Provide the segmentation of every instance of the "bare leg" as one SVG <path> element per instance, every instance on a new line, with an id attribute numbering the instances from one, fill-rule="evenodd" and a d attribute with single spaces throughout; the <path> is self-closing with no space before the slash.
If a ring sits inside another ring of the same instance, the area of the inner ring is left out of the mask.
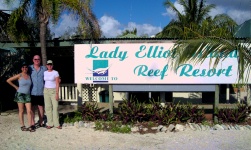
<path id="1" fill-rule="evenodd" d="M 21 126 L 24 126 L 24 119 L 23 115 L 24 111 L 24 104 L 22 103 L 16 103 L 18 104 L 19 114 L 19 119 Z"/>
<path id="2" fill-rule="evenodd" d="M 27 116 L 28 122 L 31 127 L 32 125 L 32 121 L 31 112 L 32 114 L 31 107 L 31 103 L 26 103 L 25 106 L 26 106 Z"/>
<path id="3" fill-rule="evenodd" d="M 35 112 L 36 106 L 32 106 L 31 109 L 32 107 L 31 114 L 31 125 L 35 125 Z"/>
<path id="4" fill-rule="evenodd" d="M 39 121 L 39 125 L 42 125 L 43 121 L 44 113 L 44 106 L 38 105 L 38 109 Z"/>

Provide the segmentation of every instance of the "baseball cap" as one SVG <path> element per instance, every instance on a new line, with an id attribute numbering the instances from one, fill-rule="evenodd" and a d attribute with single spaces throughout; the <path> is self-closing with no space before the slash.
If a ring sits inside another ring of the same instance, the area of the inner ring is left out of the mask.
<path id="1" fill-rule="evenodd" d="M 48 64 L 53 64 L 53 61 L 52 60 L 48 60 L 47 63 Z"/>

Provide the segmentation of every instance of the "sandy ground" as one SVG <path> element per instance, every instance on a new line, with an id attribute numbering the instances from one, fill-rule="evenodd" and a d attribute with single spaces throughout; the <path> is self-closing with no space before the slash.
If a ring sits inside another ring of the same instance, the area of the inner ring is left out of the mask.
<path id="1" fill-rule="evenodd" d="M 108 150 L 115 149 L 122 150 L 126 149 L 133 150 L 139 149 L 146 150 L 154 149 L 173 150 L 251 150 L 251 131 L 227 131 L 190 131 L 174 132 L 151 134 L 121 134 L 98 131 L 93 130 L 95 129 L 85 128 L 65 127 L 61 130 L 54 128 L 50 129 L 42 128 L 38 128 L 36 132 L 22 131 L 20 129 L 17 113 L 12 113 L 0 115 L 0 150 L 72 150 Z"/>

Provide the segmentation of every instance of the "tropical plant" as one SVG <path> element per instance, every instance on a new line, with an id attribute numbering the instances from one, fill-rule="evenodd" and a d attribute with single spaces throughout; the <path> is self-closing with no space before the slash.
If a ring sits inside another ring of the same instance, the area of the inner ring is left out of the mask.
<path id="1" fill-rule="evenodd" d="M 90 36 L 90 39 L 95 39 L 99 38 L 101 34 L 99 25 L 97 20 L 91 9 L 91 0 L 35 0 L 19 0 L 20 5 L 11 13 L 8 23 L 8 33 L 12 38 L 17 36 L 22 38 L 15 38 L 19 40 L 24 40 L 26 32 L 23 33 L 18 30 L 18 20 L 27 20 L 27 18 L 32 18 L 36 20 L 39 24 L 39 36 L 41 47 L 41 52 L 43 65 L 46 65 L 47 56 L 46 53 L 46 33 L 48 26 L 49 21 L 52 21 L 53 24 L 56 24 L 60 18 L 60 15 L 64 13 L 72 13 L 75 17 L 75 18 L 79 20 L 79 25 L 83 32 L 81 33 L 85 38 L 85 34 L 86 35 Z M 11 4 L 12 0 L 5 0 L 6 4 Z"/>
<path id="2" fill-rule="evenodd" d="M 1 41 L 6 40 L 8 40 L 8 36 L 6 31 L 7 23 L 8 19 L 10 15 L 6 13 L 1 10 L 0 11 L 0 39 Z"/>
<path id="3" fill-rule="evenodd" d="M 117 113 L 124 124 L 129 123 L 133 123 L 138 121 L 141 122 L 144 120 L 146 115 L 144 109 L 145 104 L 143 103 L 139 103 L 136 99 L 130 98 L 132 99 L 125 100 L 120 104 L 118 108 Z"/>
<path id="4" fill-rule="evenodd" d="M 122 32 L 122 34 L 117 36 L 118 38 L 123 37 L 127 35 L 132 34 L 136 36 L 137 36 L 137 28 L 135 28 L 132 30 L 126 29 L 126 30 Z"/>
<path id="5" fill-rule="evenodd" d="M 30 41 L 31 44 L 34 44 L 34 41 L 39 39 L 39 36 L 38 25 L 35 20 L 33 20 L 30 18 L 26 18 L 24 17 L 20 18 L 16 18 L 15 23 L 17 24 L 10 24 L 10 19 L 13 19 L 10 14 L 8 14 L 2 11 L 0 11 L 0 22 L 1 20 L 0 27 L 0 31 L 1 31 L 0 35 L 0 39 L 4 41 L 14 40 L 16 42 L 25 41 Z"/>
<path id="6" fill-rule="evenodd" d="M 174 5 L 170 0 L 167 0 L 164 4 L 175 12 L 177 16 L 177 19 L 171 21 L 163 30 L 163 31 L 157 34 L 156 37 L 178 38 L 179 39 L 190 39 L 195 37 L 206 36 L 213 36 L 217 35 L 221 36 L 225 34 L 228 34 L 230 29 L 232 29 L 237 25 L 229 16 L 225 14 L 221 14 L 217 15 L 213 18 L 208 15 L 208 14 L 215 6 L 214 4 L 206 5 L 205 4 L 205 0 L 178 0 L 178 2 L 182 7 L 183 5 L 184 12 L 180 12 Z"/>
<path id="7" fill-rule="evenodd" d="M 116 133 L 131 133 L 131 129 L 129 125 L 123 125 L 122 122 L 118 121 L 111 121 L 113 122 L 105 121 L 107 122 L 101 121 L 96 121 L 95 124 L 95 130 L 99 130 L 108 131 Z"/>
<path id="8" fill-rule="evenodd" d="M 251 40 L 250 38 L 242 39 L 237 39 L 234 37 L 235 29 L 237 25 L 231 18 L 224 14 L 218 15 L 213 18 L 209 17 L 206 17 L 208 12 L 216 6 L 212 5 L 204 6 L 204 0 L 200 0 L 199 4 L 197 0 L 179 0 L 178 2 L 183 6 L 184 10 L 184 14 L 178 11 L 178 10 L 171 1 L 167 0 L 165 4 L 171 8 L 175 11 L 178 17 L 177 21 L 173 21 L 166 27 L 166 31 L 171 31 L 165 34 L 165 28 L 161 36 L 171 36 L 179 38 L 173 50 L 175 51 L 174 55 L 173 66 L 175 68 L 181 64 L 187 62 L 202 63 L 209 55 L 213 54 L 217 54 L 221 57 L 213 57 L 210 61 L 213 65 L 215 67 L 230 54 L 234 53 L 234 50 L 238 50 L 237 51 L 236 55 L 239 63 L 238 68 L 238 76 L 241 82 L 247 82 L 250 73 L 251 65 L 251 53 L 250 48 Z M 175 32 L 174 28 L 175 28 L 181 32 Z M 244 77 L 245 73 L 245 71 L 247 76 Z M 198 56 L 200 57 L 193 57 Z"/>
<path id="9" fill-rule="evenodd" d="M 216 6 L 212 4 L 208 5 L 205 5 L 205 1 L 203 0 L 178 0 L 178 3 L 183 7 L 184 11 L 185 12 L 180 12 L 174 5 L 170 0 L 165 0 L 164 5 L 168 7 L 176 13 L 177 17 L 177 19 L 173 20 L 165 27 L 161 33 L 157 34 L 156 38 L 157 37 L 165 37 L 178 38 L 182 38 L 185 36 L 192 36 L 190 32 L 187 31 L 187 29 L 194 28 L 198 29 L 203 20 L 207 17 L 210 10 L 214 8 Z"/>
<path id="10" fill-rule="evenodd" d="M 215 57 L 211 57 L 210 59 L 210 63 L 215 67 L 222 61 L 229 56 L 233 54 L 236 55 L 238 63 L 238 75 L 239 83 L 246 83 L 249 79 L 250 72 L 251 66 L 251 52 L 249 46 L 250 48 L 251 41 L 250 39 L 242 40 L 235 39 L 234 37 L 230 38 L 219 37 L 215 36 L 200 36 L 200 38 L 196 38 L 188 40 L 180 40 L 176 42 L 175 47 L 175 56 L 173 56 L 174 60 L 172 66 L 177 69 L 177 66 L 186 62 L 189 62 L 200 63 L 204 62 L 207 57 L 213 54 L 214 54 Z M 194 57 L 194 56 L 198 56 L 199 57 Z"/>
<path id="11" fill-rule="evenodd" d="M 84 103 L 81 108 L 82 115 L 82 119 L 85 121 L 93 121 L 101 119 L 101 112 L 100 112 L 102 108 L 99 108 L 97 104 L 97 102 L 94 102 L 90 103 Z"/>
<path id="12" fill-rule="evenodd" d="M 21 69 L 20 63 L 21 65 L 28 56 L 27 51 L 24 49 L 19 49 L 17 50 L 13 48 L 14 49 L 1 50 L 0 53 L 0 82 L 4 81 L 4 82 L 10 77 L 20 72 L 20 67 Z"/>
<path id="13" fill-rule="evenodd" d="M 247 118 L 249 114 L 251 111 L 251 106 L 244 105 L 240 104 L 239 104 L 234 108 L 227 108 L 227 107 L 225 108 L 217 109 L 217 114 L 216 114 L 218 118 L 221 123 L 240 123 L 244 122 Z"/>

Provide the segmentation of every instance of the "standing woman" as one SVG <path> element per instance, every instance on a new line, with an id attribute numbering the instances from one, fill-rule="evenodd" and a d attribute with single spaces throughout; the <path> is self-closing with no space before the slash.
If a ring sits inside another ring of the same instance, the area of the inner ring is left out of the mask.
<path id="1" fill-rule="evenodd" d="M 28 66 L 25 62 L 24 64 L 23 62 L 21 70 L 22 72 L 8 79 L 7 82 L 9 84 L 17 90 L 16 94 L 15 95 L 14 101 L 17 102 L 18 107 L 19 111 L 19 118 L 21 126 L 21 130 L 23 131 L 27 131 L 34 132 L 36 127 L 32 126 L 31 119 L 31 100 L 30 93 L 31 81 L 30 77 L 28 73 Z M 29 123 L 30 127 L 28 129 L 24 124 L 24 106 L 26 107 L 28 123 Z M 18 86 L 12 83 L 16 80 L 18 80 Z"/>
<path id="2" fill-rule="evenodd" d="M 46 68 L 47 66 L 47 71 L 44 72 L 44 82 L 45 80 L 44 91 L 45 109 L 47 117 L 47 123 L 48 123 L 46 128 L 49 129 L 50 129 L 55 126 L 56 127 L 59 129 L 63 129 L 62 128 L 59 123 L 58 103 L 59 97 L 58 93 L 59 91 L 59 73 L 55 70 L 53 70 L 53 62 L 52 60 L 48 60 L 47 63 Z"/>

